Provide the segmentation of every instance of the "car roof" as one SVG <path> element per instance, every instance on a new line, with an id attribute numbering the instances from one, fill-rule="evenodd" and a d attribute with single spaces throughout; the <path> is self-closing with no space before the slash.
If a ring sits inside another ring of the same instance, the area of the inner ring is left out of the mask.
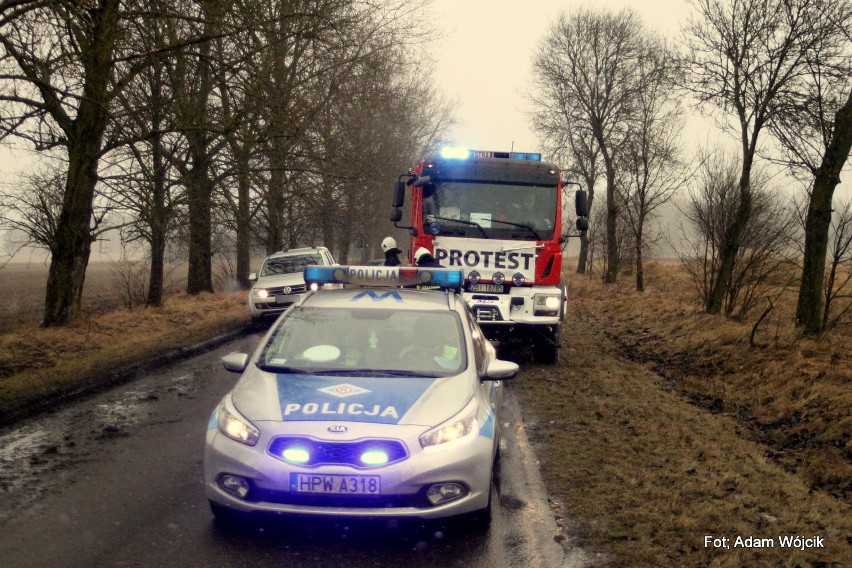
<path id="1" fill-rule="evenodd" d="M 267 259 L 281 258 L 289 256 L 296 256 L 320 252 L 321 251 L 327 251 L 327 247 L 303 247 L 299 248 L 284 250 L 280 251 L 268 256 Z"/>
<path id="2" fill-rule="evenodd" d="M 381 308 L 397 311 L 415 310 L 420 311 L 424 310 L 445 311 L 453 310 L 456 303 L 452 293 L 445 292 L 438 290 L 424 290 L 381 287 L 353 287 L 341 289 L 320 290 L 306 297 L 300 305 L 306 307 L 333 308 Z M 365 301 L 369 297 L 373 301 Z"/>

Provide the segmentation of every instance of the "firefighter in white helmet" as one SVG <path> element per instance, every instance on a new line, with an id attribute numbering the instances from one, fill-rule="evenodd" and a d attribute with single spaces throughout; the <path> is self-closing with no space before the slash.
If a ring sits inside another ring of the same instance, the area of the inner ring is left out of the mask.
<path id="1" fill-rule="evenodd" d="M 423 247 L 419 247 L 416 251 L 414 256 L 415 264 L 416 266 L 421 267 L 444 268 L 427 249 Z"/>
<path id="2" fill-rule="evenodd" d="M 398 255 L 402 252 L 397 246 L 397 243 L 393 237 L 388 236 L 382 241 L 381 246 L 385 256 L 384 266 L 400 266 L 401 262 Z"/>

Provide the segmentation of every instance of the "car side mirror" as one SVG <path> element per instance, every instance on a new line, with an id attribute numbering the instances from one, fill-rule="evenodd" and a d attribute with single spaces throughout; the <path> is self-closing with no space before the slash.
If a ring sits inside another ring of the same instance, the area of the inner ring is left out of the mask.
<path id="1" fill-rule="evenodd" d="M 516 363 L 499 359 L 492 359 L 488 364 L 485 375 L 482 380 L 507 380 L 516 376 L 519 371 L 519 367 Z"/>
<path id="2" fill-rule="evenodd" d="M 391 213 L 390 217 L 390 221 L 395 223 L 399 222 L 402 218 L 402 211 L 398 207 L 394 207 Z"/>
<path id="3" fill-rule="evenodd" d="M 242 373 L 247 367 L 249 359 L 249 355 L 244 353 L 232 352 L 221 358 L 225 369 L 232 372 Z"/>
<path id="4" fill-rule="evenodd" d="M 249 274 L 248 279 L 248 280 L 253 282 L 257 281 L 257 273 L 253 272 Z"/>
<path id="5" fill-rule="evenodd" d="M 583 232 L 583 231 L 587 231 L 589 227 L 589 222 L 587 218 L 585 218 L 581 217 L 576 220 L 576 226 L 577 230 Z"/>

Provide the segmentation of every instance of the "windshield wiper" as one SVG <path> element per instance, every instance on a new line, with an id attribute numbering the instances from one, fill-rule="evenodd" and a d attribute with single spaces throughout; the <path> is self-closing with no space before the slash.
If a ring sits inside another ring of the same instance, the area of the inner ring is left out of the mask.
<path id="1" fill-rule="evenodd" d="M 532 227 L 528 225 L 507 221 L 497 219 L 493 219 L 490 221 L 494 222 L 506 224 L 517 227 L 529 230 L 531 232 L 536 236 L 536 240 L 542 240 L 537 231 Z"/>
<path id="2" fill-rule="evenodd" d="M 455 222 L 463 224 L 477 227 L 485 238 L 489 238 L 487 233 L 481 225 L 475 222 L 459 219 L 450 218 L 432 215 L 427 215 L 427 218 L 449 221 Z"/>
<path id="3" fill-rule="evenodd" d="M 266 372 L 275 373 L 298 374 L 302 374 L 313 375 L 317 373 L 313 370 L 310 370 L 296 367 L 272 365 L 263 365 L 258 362 L 257 367 Z"/>
<path id="4" fill-rule="evenodd" d="M 323 375 L 346 376 L 392 377 L 427 377 L 434 378 L 436 375 L 432 373 L 427 373 L 414 371 L 387 369 L 327 369 L 316 372 L 316 374 Z"/>

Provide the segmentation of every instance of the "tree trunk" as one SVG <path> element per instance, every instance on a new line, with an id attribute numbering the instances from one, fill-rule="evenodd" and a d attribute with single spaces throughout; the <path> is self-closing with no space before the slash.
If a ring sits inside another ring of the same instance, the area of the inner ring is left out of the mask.
<path id="1" fill-rule="evenodd" d="M 643 256 L 642 250 L 643 246 L 642 242 L 643 240 L 641 226 L 640 227 L 637 234 L 635 249 L 636 285 L 636 290 L 639 292 L 644 292 L 644 279 Z"/>
<path id="2" fill-rule="evenodd" d="M 247 275 L 251 272 L 251 248 L 250 225 L 251 220 L 250 205 L 250 167 L 247 155 L 241 155 L 238 161 L 238 197 L 236 221 L 236 247 L 237 261 L 236 268 L 238 285 L 244 290 L 252 287 Z"/>
<path id="3" fill-rule="evenodd" d="M 817 334 L 821 332 L 824 324 L 823 311 L 823 283 L 829 230 L 831 219 L 831 207 L 834 190 L 840 182 L 840 174 L 849 155 L 852 144 L 852 92 L 844 105 L 836 112 L 834 132 L 816 174 L 806 220 L 803 268 L 796 313 L 796 323 L 804 327 L 806 334 Z"/>
<path id="4" fill-rule="evenodd" d="M 205 143 L 194 149 L 192 170 L 188 174 L 186 183 L 188 202 L 189 224 L 189 258 L 187 288 L 187 293 L 193 295 L 203 292 L 213 292 L 212 279 L 212 218 L 211 214 L 212 200 L 212 188 L 213 184 L 209 177 L 209 163 L 210 157 L 206 154 L 207 148 Z"/>
<path id="5" fill-rule="evenodd" d="M 615 283 L 617 279 L 619 264 L 619 260 L 617 236 L 617 222 L 618 212 L 615 194 L 615 179 L 614 169 L 611 173 L 612 166 L 607 166 L 607 220 L 606 224 L 607 246 L 607 270 L 604 281 L 606 283 Z"/>
<path id="6" fill-rule="evenodd" d="M 95 189 L 98 179 L 98 164 L 103 138 L 109 119 L 109 85 L 118 19 L 118 0 L 103 0 L 99 9 L 90 11 L 92 18 L 89 41 L 83 61 L 83 92 L 76 115 L 68 132 L 68 170 L 62 207 L 50 247 L 51 259 L 45 296 L 43 326 L 47 327 L 67 324 L 79 315 L 86 269 L 89 261 L 92 240 L 91 227 Z"/>
<path id="7" fill-rule="evenodd" d="M 707 312 L 713 314 L 719 314 L 722 309 L 732 275 L 735 263 L 740 247 L 740 239 L 750 219 L 751 213 L 751 198 L 750 175 L 752 167 L 758 132 L 758 127 L 756 126 L 751 138 L 755 141 L 749 148 L 743 143 L 743 162 L 739 186 L 739 203 L 733 220 L 726 228 L 720 254 L 720 264 L 719 273 L 711 293 Z"/>
<path id="8" fill-rule="evenodd" d="M 152 171 L 153 171 L 151 208 L 149 213 L 151 261 L 149 279 L 149 285 L 146 306 L 162 306 L 164 291 L 165 253 L 167 238 L 167 230 L 170 213 L 166 198 L 166 167 L 161 135 L 157 135 L 152 141 Z M 152 125 L 154 131 L 158 131 L 161 125 L 159 117 L 155 116 Z M 159 96 L 156 101 L 161 102 Z"/>

